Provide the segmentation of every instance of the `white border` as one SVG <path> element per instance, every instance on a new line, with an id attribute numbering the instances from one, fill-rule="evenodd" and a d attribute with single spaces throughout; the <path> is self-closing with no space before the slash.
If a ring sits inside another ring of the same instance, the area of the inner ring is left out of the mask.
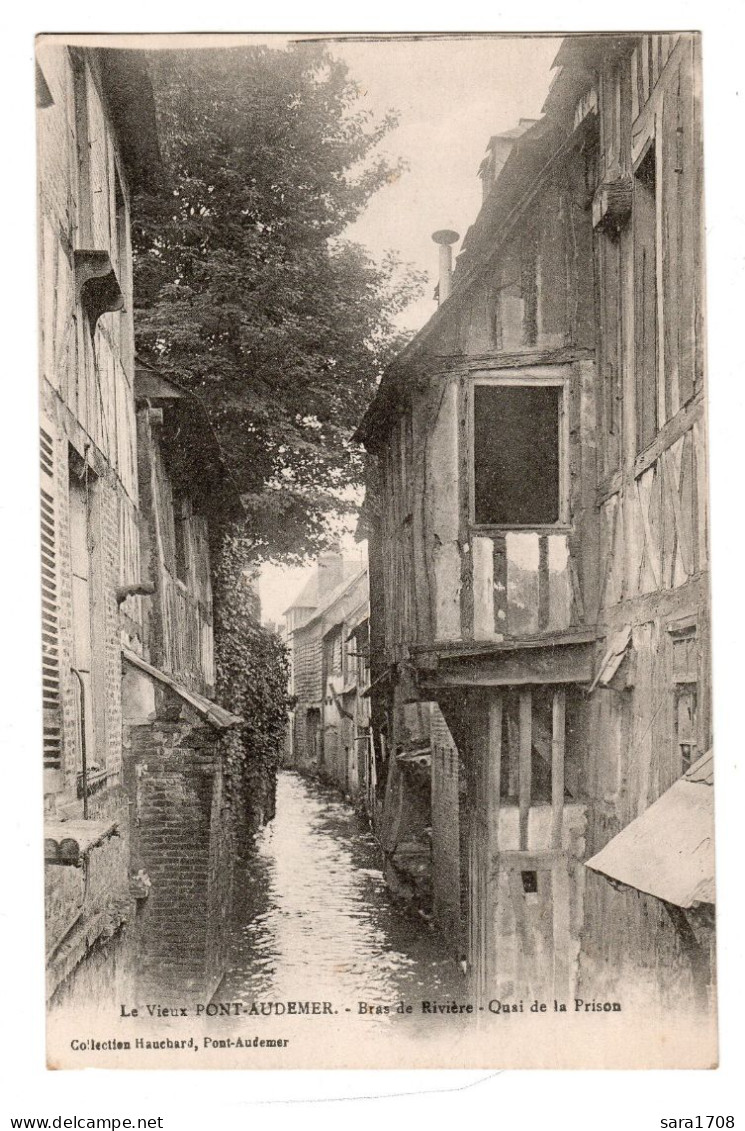
<path id="1" fill-rule="evenodd" d="M 528 5 L 512 0 L 495 5 L 377 3 L 368 9 L 333 3 L 249 6 L 215 0 L 201 8 L 139 0 L 106 8 L 80 2 L 53 3 L 46 1 L 6 9 L 1 40 L 4 122 L 4 273 L 3 460 L 1 481 L 3 631 L 0 733 L 4 771 L 5 835 L 2 938 L 5 944 L 3 1016 L 5 1098 L 1 1108 L 13 1115 L 101 1115 L 132 1110 L 163 1117 L 166 1129 L 243 1128 L 261 1120 L 276 1126 L 321 1123 L 328 1128 L 396 1120 L 452 1126 L 478 1120 L 489 1127 L 604 1129 L 660 1128 L 660 1117 L 732 1113 L 742 1127 L 741 1069 L 743 937 L 741 856 L 734 838 L 742 824 L 741 757 L 742 743 L 742 460 L 745 393 L 741 339 L 745 270 L 745 204 L 743 200 L 744 7 L 738 2 L 627 0 L 617 7 L 580 0 L 565 8 L 540 0 Z M 32 36 L 40 30 L 133 31 L 309 28 L 404 30 L 556 29 L 560 31 L 703 28 L 706 179 L 715 674 L 722 1065 L 718 1072 L 620 1073 L 241 1073 L 49 1073 L 43 1069 L 40 794 L 38 709 L 38 598 L 36 568 L 36 463 L 33 442 L 36 424 L 36 295 L 34 140 Z M 393 1095 L 398 1099 L 345 1103 L 347 1097 Z M 468 1088 L 468 1077 L 486 1081 Z"/>

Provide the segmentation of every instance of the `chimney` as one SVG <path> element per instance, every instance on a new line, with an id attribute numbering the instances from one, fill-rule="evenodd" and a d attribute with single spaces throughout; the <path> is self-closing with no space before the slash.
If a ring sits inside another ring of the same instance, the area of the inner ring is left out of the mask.
<path id="1" fill-rule="evenodd" d="M 452 267 L 452 246 L 460 238 L 457 232 L 447 229 L 441 229 L 432 234 L 433 241 L 439 245 L 439 270 L 438 305 L 442 304 L 449 296 L 451 291 Z"/>
<path id="2" fill-rule="evenodd" d="M 319 601 L 344 581 L 344 560 L 341 552 L 330 550 L 321 554 L 317 561 L 318 596 Z"/>

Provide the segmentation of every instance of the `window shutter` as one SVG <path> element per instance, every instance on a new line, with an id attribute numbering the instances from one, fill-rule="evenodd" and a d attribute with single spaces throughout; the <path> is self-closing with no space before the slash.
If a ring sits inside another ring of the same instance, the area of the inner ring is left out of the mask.
<path id="1" fill-rule="evenodd" d="M 43 739 L 44 770 L 60 770 L 62 759 L 59 640 L 59 593 L 56 497 L 54 473 L 55 450 L 51 432 L 42 427 L 40 431 L 40 504 L 41 528 L 42 641 Z"/>

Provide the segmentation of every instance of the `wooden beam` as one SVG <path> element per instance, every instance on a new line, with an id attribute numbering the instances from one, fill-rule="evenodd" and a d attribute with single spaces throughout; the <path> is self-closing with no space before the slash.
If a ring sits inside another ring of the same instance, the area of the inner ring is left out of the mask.
<path id="1" fill-rule="evenodd" d="M 567 365 L 578 361 L 594 359 L 595 352 L 592 348 L 562 347 L 548 350 L 525 349 L 512 352 L 462 353 L 432 354 L 433 360 L 464 365 L 470 370 L 523 368 L 524 369 L 537 366 L 556 365 Z"/>
<path id="2" fill-rule="evenodd" d="M 501 850 L 499 854 L 499 867 L 504 871 L 542 871 L 552 869 L 557 862 L 565 860 L 566 856 L 564 852 L 553 850 L 541 850 L 535 849 L 530 851 L 510 850 Z"/>
<path id="3" fill-rule="evenodd" d="M 494 627 L 495 633 L 505 634 L 507 627 L 507 574 L 506 537 L 503 532 L 496 534 L 492 537 L 493 549 L 493 593 Z"/>
<path id="4" fill-rule="evenodd" d="M 489 699 L 487 713 L 486 792 L 487 851 L 484 874 L 486 905 L 486 986 L 489 990 L 498 984 L 498 956 L 499 874 L 492 875 L 492 870 L 499 848 L 499 830 L 501 787 L 503 701 L 501 693 L 492 693 Z"/>
<path id="5" fill-rule="evenodd" d="M 488 706 L 486 783 L 487 789 L 489 843 L 490 857 L 498 850 L 499 838 L 499 817 L 501 789 L 503 699 L 501 692 L 491 695 Z"/>
<path id="6" fill-rule="evenodd" d="M 540 652 L 530 649 L 517 649 L 512 653 L 493 654 L 480 659 L 472 658 L 441 660 L 436 670 L 421 667 L 418 663 L 420 688 L 423 692 L 439 688 L 471 686 L 475 687 L 524 686 L 547 684 L 590 683 L 594 675 L 592 645 L 587 643 L 581 646 L 557 647 Z"/>
<path id="7" fill-rule="evenodd" d="M 520 743 L 519 750 L 519 848 L 524 851 L 528 849 L 529 815 L 531 801 L 532 769 L 532 691 L 528 687 L 519 692 L 519 714 L 520 724 L 519 739 Z"/>
<path id="8" fill-rule="evenodd" d="M 654 463 L 658 460 L 662 452 L 671 446 L 699 420 L 703 418 L 703 396 L 699 393 L 694 399 L 683 406 L 676 415 L 664 423 L 649 446 L 635 458 L 632 477 L 637 478 Z"/>
<path id="9" fill-rule="evenodd" d="M 549 544 L 547 535 L 540 535 L 539 540 L 538 594 L 538 621 L 539 631 L 544 631 L 548 628 L 550 616 L 549 560 L 548 554 Z"/>
<path id="10" fill-rule="evenodd" d="M 552 720 L 552 810 L 551 847 L 559 850 L 562 846 L 563 813 L 564 807 L 565 750 L 565 723 L 566 693 L 564 688 L 556 688 L 553 695 Z"/>
<path id="11" fill-rule="evenodd" d="M 571 894 L 572 880 L 569 870 L 569 860 L 565 857 L 556 860 L 552 872 L 553 916 L 554 976 L 554 993 L 559 1000 L 571 997 L 573 985 L 571 945 Z"/>
<path id="12" fill-rule="evenodd" d="M 459 523 L 459 533 L 458 542 L 460 557 L 460 599 L 461 639 L 468 640 L 474 638 L 473 558 L 471 543 L 470 525 L 471 457 L 469 439 L 469 421 L 470 405 L 468 381 L 463 377 L 458 381 L 457 402 L 457 436 Z"/>

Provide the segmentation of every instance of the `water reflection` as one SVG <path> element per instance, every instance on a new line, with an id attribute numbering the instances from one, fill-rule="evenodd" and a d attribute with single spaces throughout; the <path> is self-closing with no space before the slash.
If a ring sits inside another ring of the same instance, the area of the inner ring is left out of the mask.
<path id="1" fill-rule="evenodd" d="M 401 999 L 418 1003 L 425 997 L 441 997 L 457 992 L 460 980 L 454 963 L 445 953 L 441 940 L 423 920 L 392 905 L 384 882 L 378 845 L 353 810 L 330 789 L 283 771 L 278 782 L 277 817 L 260 836 L 255 857 L 246 865 L 238 881 L 237 927 L 230 970 L 220 989 L 220 997 L 235 1001 L 327 1000 L 338 1004 L 340 1009 L 357 1011 L 359 1000 L 394 1005 Z"/>

